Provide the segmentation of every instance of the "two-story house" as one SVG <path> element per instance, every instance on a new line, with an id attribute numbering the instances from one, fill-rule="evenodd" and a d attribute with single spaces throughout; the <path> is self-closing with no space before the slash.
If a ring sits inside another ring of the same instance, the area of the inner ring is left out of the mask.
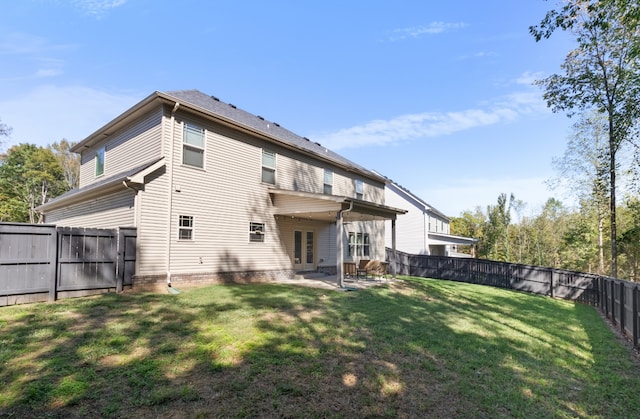
<path id="1" fill-rule="evenodd" d="M 389 205 L 407 209 L 407 213 L 398 219 L 394 226 L 394 232 L 397 237 L 395 244 L 397 250 L 411 254 L 421 254 L 437 256 L 464 257 L 474 257 L 477 239 L 452 235 L 450 233 L 450 219 L 444 214 L 409 190 L 388 179 L 385 190 L 385 202 Z M 470 254 L 458 252 L 458 246 L 466 246 L 470 248 Z M 394 244 L 389 230 L 386 239 L 387 248 Z M 388 227 L 391 227 L 391 223 L 387 221 Z"/>
<path id="2" fill-rule="evenodd" d="M 81 154 L 80 187 L 40 206 L 45 222 L 61 226 L 105 228 L 132 226 L 137 228 L 137 259 L 134 283 L 250 281 L 289 277 L 300 271 L 317 270 L 336 275 L 341 286 L 343 262 L 354 262 L 362 258 L 385 260 L 385 220 L 394 220 L 406 211 L 385 205 L 385 179 L 314 142 L 286 130 L 277 123 L 239 109 L 235 106 L 195 90 L 169 92 L 155 92 L 77 144 L 72 151 Z"/>

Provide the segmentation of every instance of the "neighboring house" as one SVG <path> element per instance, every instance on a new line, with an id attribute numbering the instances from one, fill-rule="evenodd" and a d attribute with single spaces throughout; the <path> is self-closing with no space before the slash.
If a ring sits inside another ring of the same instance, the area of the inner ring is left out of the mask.
<path id="1" fill-rule="evenodd" d="M 445 215 L 405 188 L 388 179 L 385 190 L 385 202 L 389 205 L 408 209 L 407 213 L 395 221 L 396 249 L 400 251 L 412 254 L 422 254 L 438 256 L 463 257 L 475 256 L 475 246 L 477 239 L 450 235 L 450 219 Z M 458 246 L 471 246 L 471 255 L 458 252 Z M 386 235 L 385 244 L 391 248 L 393 243 L 390 229 Z M 388 227 L 392 226 L 390 221 Z"/>
<path id="2" fill-rule="evenodd" d="M 385 259 L 385 220 L 392 220 L 406 211 L 385 205 L 385 179 L 306 138 L 301 137 L 262 117 L 251 114 L 196 90 L 166 92 L 155 92 L 77 144 L 72 150 L 81 154 L 80 187 L 40 206 L 45 222 L 61 226 L 105 228 L 136 226 L 138 249 L 134 284 L 153 283 L 274 279 L 278 277 L 290 277 L 299 271 L 317 270 L 336 275 L 342 286 L 343 262 L 354 262 L 360 259 Z"/>

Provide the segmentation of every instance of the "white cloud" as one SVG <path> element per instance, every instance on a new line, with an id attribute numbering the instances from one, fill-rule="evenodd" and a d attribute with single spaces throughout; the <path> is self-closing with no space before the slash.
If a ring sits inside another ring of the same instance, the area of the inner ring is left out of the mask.
<path id="1" fill-rule="evenodd" d="M 360 125 L 339 130 L 335 132 L 313 136 L 315 140 L 327 147 L 334 150 L 363 147 L 374 145 L 378 146 L 418 140 L 424 138 L 440 137 L 473 128 L 511 122 L 526 114 L 547 112 L 547 109 L 538 92 L 534 91 L 522 91 L 505 96 L 481 109 L 472 109 L 449 112 L 428 112 L 404 115 L 386 120 L 376 120 Z"/>
<path id="2" fill-rule="evenodd" d="M 51 44 L 48 39 L 32 34 L 19 32 L 15 32 L 5 35 L 0 41 L 0 54 L 33 55 L 37 55 L 45 53 L 49 54 L 52 51 L 66 50 L 75 47 L 71 44 Z"/>
<path id="3" fill-rule="evenodd" d="M 22 67 L 18 70 L 13 70 L 15 74 L 9 74 L 5 73 L 10 66 L 4 67 L 0 76 L 0 81 L 6 81 L 13 82 L 21 80 L 25 80 L 58 76 L 64 74 L 65 61 L 53 55 L 74 49 L 76 46 L 69 44 L 55 44 L 51 43 L 45 38 L 26 33 L 11 33 L 0 39 L 0 56 L 9 56 L 4 59 L 14 64 L 17 63 Z"/>
<path id="4" fill-rule="evenodd" d="M 533 73 L 529 72 L 525 72 L 519 77 L 515 80 L 517 84 L 526 85 L 532 85 L 537 80 L 544 78 L 544 74 L 541 72 L 535 72 Z"/>
<path id="5" fill-rule="evenodd" d="M 500 55 L 496 53 L 491 51 L 481 51 L 471 54 L 463 55 L 458 58 L 460 60 L 466 60 L 476 58 L 480 59 L 485 58 L 497 57 Z"/>
<path id="6" fill-rule="evenodd" d="M 30 90 L 21 96 L 0 101 L 0 117 L 3 123 L 13 128 L 12 134 L 7 140 L 5 145 L 9 146 L 25 142 L 37 144 L 43 146 L 65 138 L 71 141 L 80 141 L 106 123 L 143 98 L 144 94 L 127 92 L 123 93 L 112 93 L 81 86 L 65 86 L 43 85 Z"/>
<path id="7" fill-rule="evenodd" d="M 112 10 L 125 4 L 128 0 L 74 0 L 73 5 L 79 8 L 88 15 L 99 18 L 107 14 Z"/>
<path id="8" fill-rule="evenodd" d="M 467 25 L 461 22 L 456 23 L 436 22 L 432 22 L 427 25 L 414 27 L 402 28 L 393 30 L 389 39 L 392 41 L 396 41 L 411 38 L 417 38 L 426 35 L 431 35 L 438 34 L 466 27 Z"/>

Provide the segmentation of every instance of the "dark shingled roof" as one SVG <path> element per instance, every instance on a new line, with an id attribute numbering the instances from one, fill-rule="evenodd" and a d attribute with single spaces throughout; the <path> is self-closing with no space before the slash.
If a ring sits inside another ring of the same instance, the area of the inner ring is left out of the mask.
<path id="1" fill-rule="evenodd" d="M 90 184 L 82 188 L 76 188 L 68 191 L 52 199 L 46 203 L 35 209 L 40 209 L 50 207 L 52 203 L 57 203 L 68 200 L 68 199 L 77 195 L 82 195 L 92 191 L 97 190 L 112 185 L 121 183 L 130 177 L 135 175 L 150 167 L 154 164 L 160 161 L 164 157 L 159 157 L 142 164 L 133 168 L 108 177 L 100 180 L 100 181 Z"/>
<path id="2" fill-rule="evenodd" d="M 300 149 L 311 153 L 338 164 L 361 172 L 369 176 L 377 176 L 370 171 L 338 154 L 324 147 L 320 144 L 312 141 L 305 137 L 300 136 L 284 128 L 275 122 L 270 122 L 264 118 L 250 113 L 238 108 L 234 105 L 223 102 L 214 96 L 207 95 L 197 90 L 182 90 L 180 91 L 160 92 L 165 95 L 173 97 L 179 102 L 185 102 L 200 108 L 205 111 L 233 121 Z"/>

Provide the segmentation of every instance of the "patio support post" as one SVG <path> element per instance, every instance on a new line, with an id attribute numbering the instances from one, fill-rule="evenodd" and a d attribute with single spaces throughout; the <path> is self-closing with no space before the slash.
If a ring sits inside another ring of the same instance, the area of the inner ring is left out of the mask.
<path id="1" fill-rule="evenodd" d="M 343 276 L 344 275 L 343 268 L 343 242 L 342 238 L 343 234 L 343 218 L 342 211 L 337 211 L 336 228 L 336 232 L 337 264 L 336 269 L 337 283 L 338 287 L 342 288 L 344 287 Z"/>
<path id="2" fill-rule="evenodd" d="M 391 266 L 392 280 L 396 280 L 397 269 L 396 264 L 397 264 L 396 243 L 396 220 L 394 217 L 391 221 L 392 233 L 392 252 L 393 260 L 391 264 Z"/>

